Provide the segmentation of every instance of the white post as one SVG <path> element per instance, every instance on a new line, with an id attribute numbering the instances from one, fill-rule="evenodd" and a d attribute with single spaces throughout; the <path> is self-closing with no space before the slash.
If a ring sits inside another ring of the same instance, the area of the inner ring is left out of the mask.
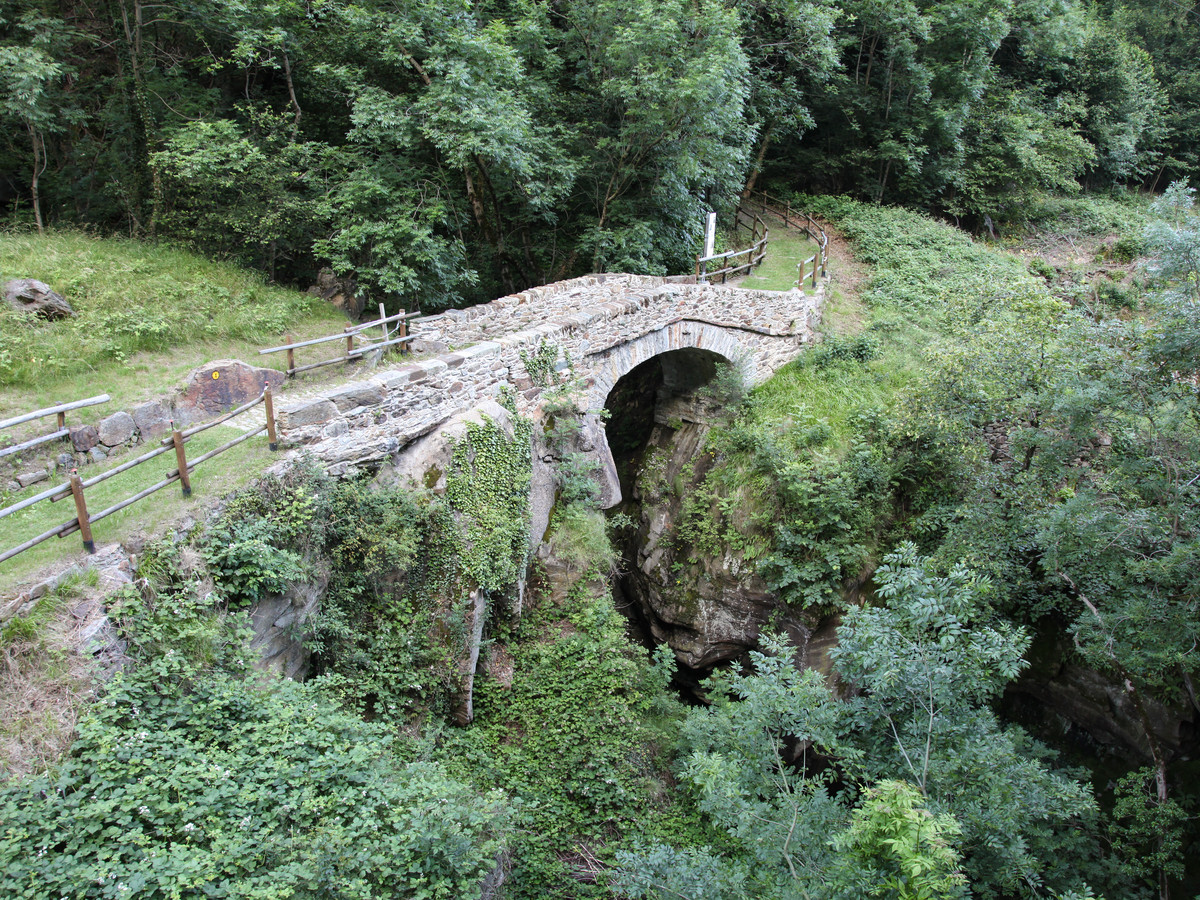
<path id="1" fill-rule="evenodd" d="M 706 226 L 703 256 L 704 260 L 713 255 L 715 248 L 716 212 L 708 212 L 706 220 Z M 698 261 L 697 272 L 697 282 L 703 284 L 708 283 L 707 274 L 707 260 L 701 265 Z"/>

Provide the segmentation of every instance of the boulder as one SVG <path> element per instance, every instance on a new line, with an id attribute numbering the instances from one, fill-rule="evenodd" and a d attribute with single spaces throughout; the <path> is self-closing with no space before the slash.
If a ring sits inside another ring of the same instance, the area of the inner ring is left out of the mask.
<path id="1" fill-rule="evenodd" d="M 123 411 L 119 411 L 99 422 L 98 433 L 100 442 L 109 448 L 125 444 L 133 435 L 136 429 L 135 421 L 129 413 Z"/>
<path id="2" fill-rule="evenodd" d="M 79 425 L 69 427 L 69 436 L 75 451 L 82 453 L 89 451 L 98 444 L 100 439 L 96 427 L 89 425 Z"/>
<path id="3" fill-rule="evenodd" d="M 216 417 L 259 396 L 268 382 L 274 390 L 283 383 L 286 375 L 275 370 L 251 366 L 237 360 L 217 360 L 195 370 L 189 377 L 182 394 L 175 401 L 175 417 L 178 424 L 203 421 Z"/>
<path id="4" fill-rule="evenodd" d="M 170 416 L 167 409 L 161 401 L 152 401 L 133 408 L 130 413 L 139 433 L 144 441 L 158 437 L 170 431 Z"/>
<path id="5" fill-rule="evenodd" d="M 44 283 L 33 279 L 15 279 L 7 282 L 4 287 L 4 301 L 10 306 L 20 311 L 31 313 L 42 319 L 55 320 L 73 317 L 77 314 L 64 298 Z"/>
<path id="6" fill-rule="evenodd" d="M 357 320 L 364 310 L 365 299 L 357 295 L 357 284 L 352 278 L 338 278 L 330 269 L 326 268 L 319 272 L 316 283 L 308 289 L 308 293 L 320 297 L 329 302 L 352 319 Z"/>

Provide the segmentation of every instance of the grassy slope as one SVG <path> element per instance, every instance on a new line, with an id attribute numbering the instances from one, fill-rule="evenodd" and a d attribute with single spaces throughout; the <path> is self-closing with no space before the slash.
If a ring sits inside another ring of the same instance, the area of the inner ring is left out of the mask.
<path id="1" fill-rule="evenodd" d="M 781 219 L 769 216 L 767 222 L 770 232 L 767 254 L 762 264 L 752 274 L 733 282 L 744 288 L 764 290 L 788 290 L 795 285 L 799 262 L 813 256 L 818 247 L 802 232 L 785 227 Z"/>
<path id="2" fill-rule="evenodd" d="M 24 233 L 0 233 L 0 279 L 37 278 L 64 295 L 78 313 L 74 319 L 47 324 L 0 307 L 0 416 L 107 392 L 114 399 L 104 410 L 123 409 L 139 401 L 169 393 L 189 370 L 216 358 L 239 358 L 282 368 L 281 357 L 258 359 L 257 350 L 274 342 L 286 332 L 301 338 L 331 333 L 345 324 L 342 315 L 315 297 L 265 284 L 260 275 L 234 266 L 212 262 L 186 251 L 128 240 L 101 238 L 76 232 L 52 232 L 42 236 Z"/>
<path id="3" fill-rule="evenodd" d="M 190 514 L 200 518 L 200 512 L 216 499 L 250 483 L 275 457 L 267 448 L 266 434 L 252 439 L 199 466 L 191 477 L 193 496 L 183 499 L 178 484 L 171 485 L 97 523 L 93 528 L 95 542 L 99 546 L 139 530 L 155 533 Z M 0 564 L 0 596 L 31 582 L 43 568 L 70 558 L 84 560 L 79 533 L 63 538 L 52 538 Z M 86 490 L 89 513 L 99 512 L 162 480 L 174 466 L 174 454 L 168 453 Z M 75 517 L 70 499 L 52 503 L 46 500 L 0 520 L 0 550 L 7 550 Z M 218 426 L 193 437 L 187 444 L 188 456 L 192 459 L 243 433 L 229 426 Z M 59 475 L 51 482 L 42 482 L 8 498 L 12 503 L 66 480 Z M 90 466 L 81 474 L 85 479 L 134 458 L 131 452 L 101 466 Z"/>
<path id="4" fill-rule="evenodd" d="M 0 280 L 29 276 L 45 282 L 65 296 L 78 313 L 76 319 L 58 322 L 33 321 L 0 307 L 0 418 L 105 392 L 113 398 L 109 403 L 68 415 L 68 423 L 90 422 L 145 400 L 170 394 L 190 370 L 216 358 L 235 358 L 280 369 L 284 363 L 282 355 L 258 358 L 257 350 L 288 333 L 300 339 L 336 332 L 345 322 L 344 316 L 322 301 L 299 292 L 266 285 L 257 273 L 204 259 L 188 252 L 134 241 L 95 237 L 75 232 L 54 232 L 41 236 L 23 233 L 0 233 Z M 138 529 L 155 530 L 252 479 L 270 460 L 264 437 L 242 445 L 196 470 L 193 499 L 182 500 L 178 487 L 167 488 L 96 525 L 97 544 Z M 53 538 L 0 565 L 0 594 L 27 582 L 45 565 L 82 554 L 78 534 L 64 539 Z M 169 454 L 88 490 L 89 510 L 97 512 L 160 480 L 174 464 Z M 6 550 L 71 518 L 69 503 L 44 503 L 0 520 L 0 550 Z M 188 447 L 192 458 L 241 433 L 221 426 L 195 437 Z M 0 498 L 0 507 L 47 489 L 49 481 Z M 129 452 L 101 466 L 90 466 L 83 474 L 86 479 L 133 457 Z M 25 431 L 44 433 L 48 419 L 4 433 L 10 439 Z"/>

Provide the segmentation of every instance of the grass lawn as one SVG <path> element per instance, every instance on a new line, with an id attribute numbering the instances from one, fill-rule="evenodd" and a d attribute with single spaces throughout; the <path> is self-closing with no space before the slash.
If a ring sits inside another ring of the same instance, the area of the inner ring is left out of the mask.
<path id="1" fill-rule="evenodd" d="M 258 357 L 258 349 L 279 343 L 286 333 L 302 340 L 336 332 L 345 324 L 345 317 L 326 302 L 298 291 L 267 285 L 260 274 L 166 246 L 55 230 L 42 236 L 23 232 L 0 233 L 0 280 L 29 277 L 45 282 L 69 300 L 77 317 L 49 323 L 11 310 L 0 303 L 0 418 L 37 408 L 106 393 L 113 399 L 98 412 L 104 415 L 171 392 L 190 370 L 214 359 L 233 358 L 282 369 L 284 356 Z"/>
<path id="2" fill-rule="evenodd" d="M 749 289 L 786 291 L 795 286 L 799 262 L 812 256 L 818 252 L 818 247 L 804 232 L 785 227 L 782 219 L 767 214 L 764 218 L 770 230 L 770 237 L 764 261 L 752 274 L 730 282 Z M 811 266 L 806 266 L 806 285 L 808 285 L 808 275 L 811 271 Z"/>
<path id="3" fill-rule="evenodd" d="M 93 536 L 97 547 L 139 530 L 155 533 L 189 514 L 200 520 L 205 509 L 227 493 L 247 485 L 279 455 L 270 453 L 265 432 L 198 466 L 191 476 L 192 496 L 184 499 L 176 482 L 93 525 Z M 33 582 L 40 570 L 71 558 L 85 559 L 81 539 L 78 533 L 62 538 L 53 537 L 0 564 L 0 597 Z M 97 513 L 162 480 L 175 466 L 174 454 L 169 452 L 86 490 L 85 495 L 90 513 Z M 76 517 L 71 498 L 55 502 L 43 501 L 0 520 L 0 554 Z M 186 445 L 190 460 L 244 433 L 224 424 L 193 436 Z M 103 465 L 89 466 L 80 473 L 84 481 L 150 450 L 151 446 L 139 447 Z M 61 471 L 50 479 L 10 495 L 2 505 L 10 505 L 67 480 Z"/>

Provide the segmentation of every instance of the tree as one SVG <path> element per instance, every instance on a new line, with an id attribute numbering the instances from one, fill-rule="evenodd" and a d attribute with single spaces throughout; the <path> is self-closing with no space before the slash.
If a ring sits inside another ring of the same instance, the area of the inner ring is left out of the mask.
<path id="1" fill-rule="evenodd" d="M 79 111 L 66 101 L 60 89 L 62 80 L 73 75 L 71 68 L 60 59 L 63 46 L 73 35 L 62 20 L 46 17 L 31 11 L 22 16 L 16 26 L 29 43 L 25 45 L 0 46 L 0 117 L 16 121 L 27 135 L 30 158 L 30 200 L 37 229 L 41 233 L 44 227 L 41 204 L 40 181 L 49 163 L 46 141 L 47 134 L 60 131 L 77 118 Z"/>
<path id="2" fill-rule="evenodd" d="M 702 808 L 744 851 L 727 862 L 726 877 L 748 865 L 749 877 L 768 897 L 962 897 L 964 881 L 979 896 L 1033 895 L 1037 890 L 1083 888 L 1073 827 L 1095 811 L 1088 788 L 1052 771 L 1022 731 L 1002 726 L 988 705 L 1021 669 L 1028 639 L 1021 630 L 995 618 L 988 605 L 989 585 L 959 565 L 943 576 L 909 544 L 887 557 L 875 576 L 883 606 L 848 611 L 839 634 L 834 670 L 853 695 L 836 701 L 818 672 L 795 670 L 787 645 L 772 637 L 764 640 L 765 653 L 752 653 L 752 673 L 720 673 L 708 682 L 713 706 L 691 710 L 683 729 L 684 773 Z M 642 868 L 644 856 L 633 856 L 624 863 L 625 879 L 650 891 L 652 867 Z M 711 858 L 684 854 L 675 861 L 693 858 L 711 868 Z"/>

